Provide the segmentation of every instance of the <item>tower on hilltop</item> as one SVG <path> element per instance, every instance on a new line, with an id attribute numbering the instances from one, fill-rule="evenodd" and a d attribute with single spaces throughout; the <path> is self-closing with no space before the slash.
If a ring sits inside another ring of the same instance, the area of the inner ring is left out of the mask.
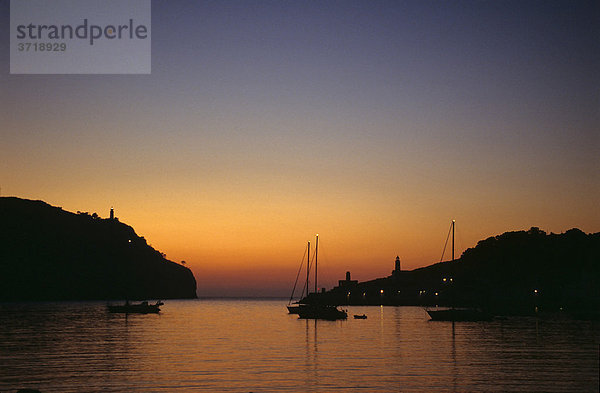
<path id="1" fill-rule="evenodd" d="M 397 277 L 400 275 L 401 269 L 401 264 L 399 256 L 397 256 L 395 260 L 395 266 L 393 272 L 392 270 L 392 275 L 393 277 Z"/>

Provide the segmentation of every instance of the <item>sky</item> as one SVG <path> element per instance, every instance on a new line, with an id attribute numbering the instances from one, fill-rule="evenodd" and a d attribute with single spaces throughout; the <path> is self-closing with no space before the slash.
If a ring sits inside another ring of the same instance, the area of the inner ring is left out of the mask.
<path id="1" fill-rule="evenodd" d="M 406 270 L 439 263 L 451 220 L 456 220 L 456 255 L 487 237 L 534 226 L 558 234 L 575 227 L 587 232 L 600 232 L 600 6 L 595 1 L 231 1 L 152 1 L 152 70 L 150 75 L 10 75 L 9 70 L 9 0 L 0 1 L 0 195 L 42 200 L 70 211 L 90 211 L 106 218 L 112 206 L 116 215 L 171 260 L 185 263 L 195 273 L 199 296 L 289 296 L 307 242 L 319 234 L 319 287 L 331 288 L 350 270 L 353 278 L 362 281 L 390 275 L 397 254 Z"/>

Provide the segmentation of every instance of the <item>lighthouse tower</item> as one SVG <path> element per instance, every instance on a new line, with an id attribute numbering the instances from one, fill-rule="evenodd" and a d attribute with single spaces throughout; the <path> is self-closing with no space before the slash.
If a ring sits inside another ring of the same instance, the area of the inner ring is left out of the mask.
<path id="1" fill-rule="evenodd" d="M 400 275 L 401 269 L 401 264 L 399 256 L 397 256 L 395 260 L 395 267 L 393 271 L 392 272 L 392 277 L 397 277 Z"/>

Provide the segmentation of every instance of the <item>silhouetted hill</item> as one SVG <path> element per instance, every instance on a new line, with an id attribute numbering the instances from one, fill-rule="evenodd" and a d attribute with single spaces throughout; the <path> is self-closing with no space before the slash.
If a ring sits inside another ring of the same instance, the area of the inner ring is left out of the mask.
<path id="1" fill-rule="evenodd" d="M 185 267 L 165 259 L 161 253 L 147 244 L 144 238 L 137 236 L 133 228 L 114 219 L 102 219 L 95 214 L 67 212 L 41 201 L 26 200 L 12 197 L 1 197 L 0 202 L 1 232 L 0 243 L 0 300 L 53 300 L 138 299 L 196 298 L 196 281 L 191 271 Z"/>
<path id="2" fill-rule="evenodd" d="M 574 313 L 597 312 L 600 308 L 600 233 L 586 234 L 578 229 L 572 229 L 562 234 L 547 234 L 537 227 L 526 231 L 509 232 L 480 241 L 474 248 L 469 248 L 455 262 L 444 262 L 411 271 L 402 271 L 387 277 L 361 283 L 339 286 L 319 296 L 319 301 L 334 304 L 448 305 L 485 307 L 499 313 L 529 313 L 536 309 L 552 312 L 561 310 Z"/>

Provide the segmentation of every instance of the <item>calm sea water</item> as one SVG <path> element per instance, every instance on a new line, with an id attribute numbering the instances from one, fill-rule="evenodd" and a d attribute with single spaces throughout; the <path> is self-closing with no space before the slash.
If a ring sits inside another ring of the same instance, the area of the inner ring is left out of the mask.
<path id="1" fill-rule="evenodd" d="M 553 321 L 519 318 L 480 323 L 432 322 L 420 307 L 349 307 L 349 314 L 367 314 L 367 320 L 328 321 L 298 320 L 296 316 L 288 315 L 283 300 L 191 300 L 186 301 L 167 301 L 160 315 L 130 315 L 108 314 L 105 303 L 42 303 L 0 304 L 0 392 L 11 392 L 21 388 L 36 388 L 43 392 L 308 392 L 354 391 L 375 392 L 407 392 L 414 391 L 447 392 L 484 391 L 511 392 L 598 392 L 600 327 L 598 323 L 565 320 Z"/>

